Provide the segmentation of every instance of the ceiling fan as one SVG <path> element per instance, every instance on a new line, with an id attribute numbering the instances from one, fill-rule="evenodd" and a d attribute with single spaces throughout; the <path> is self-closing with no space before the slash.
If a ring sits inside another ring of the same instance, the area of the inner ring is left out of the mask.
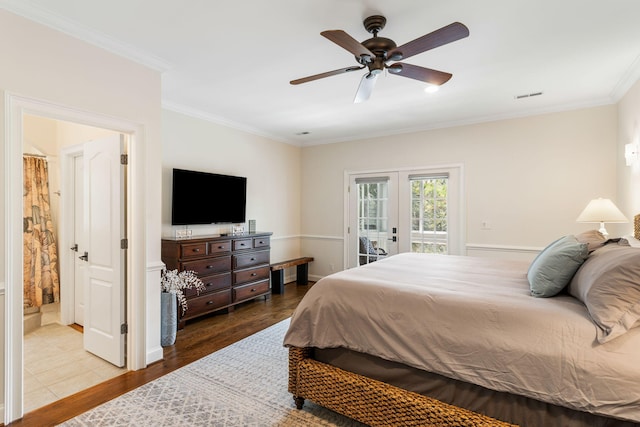
<path id="1" fill-rule="evenodd" d="M 399 61 L 468 36 L 469 32 L 468 28 L 459 22 L 455 22 L 400 46 L 390 39 L 378 36 L 378 32 L 382 30 L 386 23 L 386 17 L 375 15 L 365 19 L 363 23 L 365 29 L 374 36 L 360 43 L 344 31 L 340 30 L 321 31 L 321 35 L 355 55 L 355 59 L 360 65 L 343 68 L 290 81 L 290 84 L 295 85 L 367 68 L 369 70 L 362 78 L 354 99 L 354 103 L 359 103 L 365 101 L 370 97 L 378 75 L 386 69 L 393 74 L 421 81 L 438 86 L 443 84 L 451 78 L 452 74 L 419 66 L 398 62 L 388 64 L 389 61 Z"/>

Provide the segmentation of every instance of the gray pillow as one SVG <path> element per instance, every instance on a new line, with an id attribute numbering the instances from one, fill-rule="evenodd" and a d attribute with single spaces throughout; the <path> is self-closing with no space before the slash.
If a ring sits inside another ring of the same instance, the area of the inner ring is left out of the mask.
<path id="1" fill-rule="evenodd" d="M 589 252 L 591 252 L 605 245 L 607 240 L 605 236 L 601 234 L 598 230 L 590 230 L 580 233 L 575 236 L 578 242 L 587 244 Z"/>
<path id="2" fill-rule="evenodd" d="M 588 255 L 588 244 L 578 242 L 575 236 L 565 236 L 552 243 L 543 250 L 534 260 L 531 264 L 528 271 L 527 276 L 530 286 L 531 294 L 536 297 L 550 297 L 556 295 L 569 283 L 576 272 Z"/>
<path id="3" fill-rule="evenodd" d="M 638 324 L 640 317 L 640 249 L 613 244 L 608 244 L 603 247 L 594 251 L 576 273 L 567 289 L 570 294 L 585 304 L 593 321 L 596 325 L 597 339 L 600 343 L 605 343 L 623 334 Z"/>

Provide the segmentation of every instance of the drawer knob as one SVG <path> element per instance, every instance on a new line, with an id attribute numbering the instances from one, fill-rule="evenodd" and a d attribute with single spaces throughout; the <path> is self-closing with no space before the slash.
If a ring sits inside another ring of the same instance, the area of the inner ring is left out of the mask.
<path id="1" fill-rule="evenodd" d="M 205 286 L 207 287 L 212 286 L 212 283 L 206 283 Z"/>
<path id="2" fill-rule="evenodd" d="M 255 276 L 258 274 L 256 273 L 251 273 L 251 276 Z"/>
<path id="3" fill-rule="evenodd" d="M 224 246 L 220 245 L 222 246 L 218 246 L 218 249 L 224 249 Z"/>
<path id="4" fill-rule="evenodd" d="M 213 269 L 215 267 L 213 265 L 209 265 L 205 268 L 209 269 Z"/>
<path id="5" fill-rule="evenodd" d="M 264 242 L 263 241 L 259 241 L 259 244 L 264 244 Z"/>
<path id="6" fill-rule="evenodd" d="M 214 303 L 214 301 L 213 301 L 207 301 L 207 303 L 205 304 L 210 305 Z"/>
<path id="7" fill-rule="evenodd" d="M 257 289 L 253 288 L 252 287 L 251 292 L 256 292 L 256 290 Z"/>
<path id="8" fill-rule="evenodd" d="M 251 258 L 250 261 L 255 261 L 255 258 Z"/>
<path id="9" fill-rule="evenodd" d="M 199 248 L 195 248 L 194 250 L 193 248 L 193 252 L 200 252 L 200 249 Z"/>

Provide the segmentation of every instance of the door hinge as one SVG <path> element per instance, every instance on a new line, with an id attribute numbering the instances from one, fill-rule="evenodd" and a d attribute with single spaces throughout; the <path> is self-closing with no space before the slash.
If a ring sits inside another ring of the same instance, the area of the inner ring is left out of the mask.
<path id="1" fill-rule="evenodd" d="M 126 238 L 122 239 L 121 240 L 121 249 L 128 249 L 128 239 Z"/>
<path id="2" fill-rule="evenodd" d="M 349 225 L 347 232 L 347 234 L 350 234 L 350 227 Z"/>
<path id="3" fill-rule="evenodd" d="M 128 165 L 128 154 L 121 154 L 120 163 L 123 165 Z"/>
<path id="4" fill-rule="evenodd" d="M 125 334 L 128 333 L 128 327 L 127 323 L 122 323 L 121 326 L 120 332 L 121 334 Z"/>

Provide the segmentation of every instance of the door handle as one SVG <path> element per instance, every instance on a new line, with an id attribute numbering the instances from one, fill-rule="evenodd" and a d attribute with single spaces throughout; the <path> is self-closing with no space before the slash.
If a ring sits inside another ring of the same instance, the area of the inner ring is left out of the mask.
<path id="1" fill-rule="evenodd" d="M 82 260 L 88 262 L 88 252 L 85 251 L 83 255 L 78 257 Z"/>
<path id="2" fill-rule="evenodd" d="M 391 238 L 386 239 L 389 240 L 393 242 L 396 242 L 397 241 L 397 237 L 395 236 L 394 236 Z"/>
<path id="3" fill-rule="evenodd" d="M 76 252 L 78 252 L 78 245 L 76 242 L 70 249 Z"/>

